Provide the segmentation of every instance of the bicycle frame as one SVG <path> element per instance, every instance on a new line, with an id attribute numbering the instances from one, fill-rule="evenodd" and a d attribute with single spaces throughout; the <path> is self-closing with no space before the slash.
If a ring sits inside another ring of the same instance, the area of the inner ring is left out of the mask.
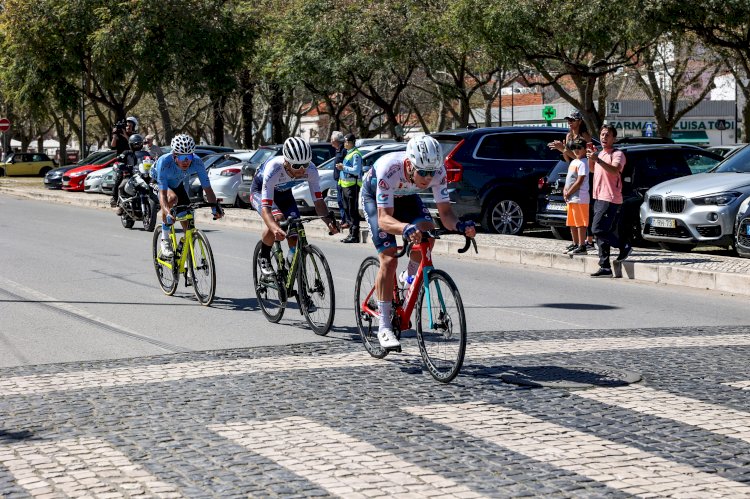
<path id="1" fill-rule="evenodd" d="M 193 266 L 196 266 L 195 256 L 193 252 L 193 235 L 195 230 L 194 221 L 194 216 L 192 212 L 188 212 L 186 215 L 176 218 L 174 222 L 186 222 L 183 238 L 183 246 L 178 259 L 175 263 L 179 273 L 186 273 L 186 264 L 189 253 Z M 177 232 L 176 234 L 175 224 L 172 224 L 170 232 L 170 240 L 175 252 L 178 247 Z M 158 262 L 171 270 L 173 269 L 171 261 L 167 261 L 157 258 Z"/>
<path id="2" fill-rule="evenodd" d="M 293 296 L 295 283 L 300 264 L 300 256 L 305 250 L 309 243 L 306 238 L 305 230 L 301 219 L 296 219 L 289 224 L 294 227 L 289 227 L 296 229 L 297 239 L 296 249 L 291 262 L 286 262 L 279 240 L 274 243 L 274 253 L 278 264 L 278 268 L 283 269 L 285 272 L 283 284 L 287 291 L 288 296 Z M 318 272 L 317 263 L 313 260 L 316 272 Z"/>

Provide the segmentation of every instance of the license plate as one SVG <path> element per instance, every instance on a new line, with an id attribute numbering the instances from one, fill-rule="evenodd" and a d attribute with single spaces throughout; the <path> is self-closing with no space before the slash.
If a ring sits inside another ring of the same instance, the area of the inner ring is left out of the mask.
<path id="1" fill-rule="evenodd" d="M 676 223 L 675 219 L 659 218 L 653 218 L 652 221 L 652 226 L 656 227 L 665 228 L 676 228 Z"/>
<path id="2" fill-rule="evenodd" d="M 557 203 L 551 202 L 547 204 L 547 210 L 550 211 L 567 211 L 567 204 L 563 203 Z"/>
<path id="3" fill-rule="evenodd" d="M 330 208 L 338 208 L 338 202 L 334 200 L 335 201 L 328 201 L 327 206 Z"/>

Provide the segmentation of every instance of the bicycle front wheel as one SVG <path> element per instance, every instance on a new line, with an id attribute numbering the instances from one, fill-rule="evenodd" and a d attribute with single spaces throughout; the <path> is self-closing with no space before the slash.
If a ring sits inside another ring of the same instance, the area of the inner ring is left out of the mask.
<path id="1" fill-rule="evenodd" d="M 368 256 L 361 264 L 355 281 L 354 300 L 354 308 L 356 321 L 363 344 L 370 355 L 376 358 L 382 358 L 386 356 L 388 351 L 381 347 L 377 335 L 379 324 L 379 319 L 377 315 L 378 307 L 375 285 L 380 266 L 378 258 Z"/>
<path id="2" fill-rule="evenodd" d="M 170 296 L 174 294 L 178 286 L 179 280 L 179 275 L 177 271 L 176 260 L 176 254 L 169 258 L 162 257 L 161 252 L 161 239 L 162 233 L 160 229 L 153 232 L 152 245 L 152 257 L 156 273 L 160 286 L 165 294 Z"/>
<path id="3" fill-rule="evenodd" d="M 200 230 L 195 230 L 193 234 L 191 253 L 188 258 L 193 289 L 195 296 L 202 305 L 207 306 L 211 304 L 215 295 L 216 285 L 215 264 L 211 248 L 207 238 Z"/>
<path id="4" fill-rule="evenodd" d="M 285 311 L 287 298 L 286 289 L 279 276 L 279 271 L 277 262 L 275 258 L 271 257 L 271 264 L 274 270 L 274 276 L 264 276 L 261 272 L 260 267 L 258 262 L 263 241 L 259 241 L 255 248 L 253 256 L 253 286 L 262 312 L 268 321 L 275 323 L 280 321 Z"/>
<path id="5" fill-rule="evenodd" d="M 416 330 L 421 356 L 431 375 L 438 381 L 449 383 L 459 372 L 463 362 L 467 339 L 465 313 L 461 298 L 456 285 L 448 274 L 440 270 L 431 270 L 428 275 L 428 286 L 421 288 L 416 307 Z"/>
<path id="6" fill-rule="evenodd" d="M 312 245 L 308 245 L 303 251 L 303 256 L 297 276 L 297 282 L 298 298 L 302 312 L 313 331 L 319 335 L 327 335 L 332 325 L 335 314 L 335 296 L 333 278 L 327 261 L 320 249 Z"/>

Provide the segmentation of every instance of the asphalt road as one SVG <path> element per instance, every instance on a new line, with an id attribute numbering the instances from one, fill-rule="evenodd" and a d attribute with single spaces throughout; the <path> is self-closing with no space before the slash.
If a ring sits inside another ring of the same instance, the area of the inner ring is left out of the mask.
<path id="1" fill-rule="evenodd" d="M 314 241 L 327 254 L 334 276 L 337 304 L 335 326 L 326 339 L 313 334 L 293 304 L 279 324 L 269 324 L 259 311 L 251 285 L 251 254 L 259 234 L 213 224 L 204 228 L 210 237 L 217 265 L 217 296 L 211 308 L 199 307 L 190 290 L 181 285 L 175 297 L 164 296 L 158 287 L 150 258 L 151 233 L 123 229 L 115 215 L 97 210 L 0 197 L 0 312 L 3 318 L 0 334 L 0 366 L 135 357 L 168 353 L 327 341 L 358 341 L 352 308 L 354 280 L 359 263 L 373 251 L 368 245 L 343 245 L 334 237 Z M 469 332 L 504 332 L 537 330 L 736 325 L 747 324 L 746 300 L 710 292 L 636 283 L 623 280 L 596 280 L 584 275 L 473 260 L 468 256 L 449 258 L 438 256 L 435 261 L 455 278 L 467 309 Z"/>

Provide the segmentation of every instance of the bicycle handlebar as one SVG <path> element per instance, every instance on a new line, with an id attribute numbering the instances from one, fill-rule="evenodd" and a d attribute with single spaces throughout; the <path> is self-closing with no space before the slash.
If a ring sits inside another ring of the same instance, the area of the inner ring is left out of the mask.
<path id="1" fill-rule="evenodd" d="M 170 214 L 177 220 L 177 213 L 185 212 L 187 211 L 192 212 L 196 209 L 207 207 L 211 207 L 212 208 L 218 206 L 218 203 L 195 202 L 184 205 L 176 205 L 170 209 Z"/>
<path id="2" fill-rule="evenodd" d="M 325 216 L 319 216 L 297 217 L 290 217 L 283 221 L 279 222 L 279 226 L 286 232 L 290 225 L 297 224 L 303 224 L 315 220 L 328 218 L 329 214 Z M 337 228 L 339 227 L 334 217 L 332 219 Z M 329 232 L 329 235 L 332 235 L 332 232 Z"/>
<path id="3" fill-rule="evenodd" d="M 430 231 L 421 231 L 423 241 L 427 238 L 440 239 L 440 235 L 448 235 L 455 234 L 464 236 L 465 240 L 465 244 L 463 248 L 458 249 L 457 252 L 461 254 L 467 252 L 470 246 L 473 246 L 475 253 L 478 253 L 476 242 L 474 238 L 470 238 L 462 232 L 451 230 L 437 228 Z M 403 237 L 403 241 L 404 243 L 401 250 L 394 255 L 396 258 L 400 258 L 410 250 L 413 244 Z"/>

